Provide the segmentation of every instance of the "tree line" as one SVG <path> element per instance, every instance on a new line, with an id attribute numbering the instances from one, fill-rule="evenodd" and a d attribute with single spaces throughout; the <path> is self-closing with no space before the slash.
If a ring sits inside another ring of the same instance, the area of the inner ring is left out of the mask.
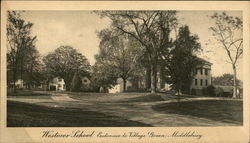
<path id="1" fill-rule="evenodd" d="M 70 91 L 72 79 L 75 74 L 88 74 L 90 70 L 90 66 L 88 61 L 86 57 L 70 46 L 61 46 L 52 52 L 43 57 L 39 53 L 35 45 L 37 37 L 32 35 L 32 31 L 33 23 L 27 22 L 21 17 L 21 12 L 13 11 L 8 11 L 7 34 L 7 81 L 8 87 L 13 88 L 16 92 L 16 81 L 19 80 L 24 83 L 26 83 L 27 88 L 35 87 L 33 86 L 43 84 L 47 84 L 55 77 L 59 77 L 64 79 L 66 85 L 66 89 Z"/>
<path id="2" fill-rule="evenodd" d="M 179 26 L 176 11 L 102 11 L 95 12 L 101 16 L 99 17 L 108 17 L 111 21 L 110 27 L 101 31 L 99 34 L 101 40 L 100 47 L 100 52 L 97 58 L 103 58 L 97 61 L 97 64 L 107 67 L 109 65 L 113 65 L 112 69 L 117 72 L 112 72 L 113 76 L 122 78 L 124 83 L 124 89 L 125 91 L 126 81 L 131 76 L 133 80 L 137 76 L 146 77 L 146 86 L 152 93 L 156 93 L 157 73 L 161 72 L 161 78 L 164 83 L 167 82 L 172 85 L 172 88 L 178 91 L 183 90 L 189 91 L 195 68 L 200 62 L 196 55 L 201 49 L 198 36 L 191 34 L 188 25 Z M 111 52 L 113 58 L 113 53 L 120 57 L 112 59 L 108 53 Z M 127 56 L 130 58 L 123 58 L 128 54 L 125 54 L 133 51 L 131 50 L 137 51 L 133 54 Z M 122 52 L 127 52 L 118 54 L 114 50 L 118 51 L 118 48 Z M 176 37 L 171 36 L 171 34 L 176 34 Z M 106 76 L 104 72 L 102 76 Z M 143 76 L 143 71 L 145 72 Z"/>
<path id="3" fill-rule="evenodd" d="M 91 67 L 86 57 L 71 46 L 61 46 L 52 52 L 43 57 L 39 53 L 35 45 L 37 37 L 31 35 L 31 32 L 33 24 L 22 19 L 19 12 L 9 11 L 8 14 L 7 35 L 8 45 L 7 62 L 8 85 L 12 85 L 15 90 L 15 80 L 22 79 L 28 84 L 29 88 L 33 85 L 42 81 L 47 81 L 56 76 L 64 78 L 67 90 L 78 90 L 81 83 L 80 77 L 85 76 L 89 77 L 91 81 L 92 90 L 101 87 L 109 88 L 116 84 L 118 78 L 123 79 L 124 91 L 126 90 L 126 82 L 131 79 L 136 82 L 140 79 L 145 78 L 146 88 L 153 93 L 156 93 L 157 83 L 157 74 L 160 74 L 162 85 L 166 82 L 173 86 L 171 88 L 178 92 L 190 92 L 190 87 L 195 74 L 196 66 L 201 64 L 201 60 L 196 56 L 202 49 L 198 35 L 192 34 L 188 26 L 179 24 L 176 11 L 94 11 L 102 18 L 109 18 L 111 22 L 109 27 L 98 32 L 98 36 L 100 40 L 99 49 L 99 53 L 95 55 L 96 63 Z M 233 41 L 232 37 L 227 38 L 223 32 L 231 28 L 231 37 L 234 29 L 240 30 L 242 23 L 241 19 L 228 16 L 224 13 L 220 14 L 216 13 L 211 17 L 216 23 L 210 28 L 216 38 L 220 36 L 218 42 L 224 46 L 233 66 L 235 72 L 234 77 L 236 80 L 236 64 L 242 53 L 242 42 L 240 38 Z M 236 49 L 236 56 L 232 57 L 233 50 L 230 49 L 233 45 Z"/>

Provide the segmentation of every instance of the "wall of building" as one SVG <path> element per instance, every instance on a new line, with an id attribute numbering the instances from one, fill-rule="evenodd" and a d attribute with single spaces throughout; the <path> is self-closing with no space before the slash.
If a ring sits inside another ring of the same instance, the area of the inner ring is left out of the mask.
<path id="1" fill-rule="evenodd" d="M 191 88 L 196 89 L 201 89 L 210 85 L 211 85 L 211 77 L 212 79 L 211 72 L 211 65 L 205 65 L 198 67 L 196 71 L 196 75 L 194 77 Z"/>
<path id="2" fill-rule="evenodd" d="M 66 90 L 66 88 L 65 84 L 64 79 L 56 77 L 57 78 L 53 78 L 51 82 L 49 84 L 49 90 Z"/>

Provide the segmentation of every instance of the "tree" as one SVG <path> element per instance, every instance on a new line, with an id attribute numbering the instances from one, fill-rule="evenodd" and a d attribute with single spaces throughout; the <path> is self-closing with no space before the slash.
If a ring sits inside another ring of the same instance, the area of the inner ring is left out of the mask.
<path id="1" fill-rule="evenodd" d="M 117 36 L 111 31 L 107 30 L 104 30 L 99 33 L 100 40 L 101 38 L 100 48 L 100 52 L 97 56 L 102 59 L 101 62 L 103 66 L 107 67 L 114 72 L 114 75 L 123 79 L 123 91 L 126 91 L 126 83 L 128 79 L 136 75 L 137 72 L 139 72 L 139 65 L 137 61 L 140 56 L 141 51 L 140 47 L 137 42 L 137 41 L 130 37 L 129 35 Z"/>
<path id="2" fill-rule="evenodd" d="M 210 29 L 213 33 L 213 35 L 220 44 L 227 54 L 229 59 L 229 62 L 232 66 L 234 78 L 234 87 L 233 98 L 237 98 L 237 63 L 238 59 L 242 56 L 243 50 L 243 37 L 242 39 L 243 33 L 242 35 L 243 29 L 243 25 L 242 20 L 240 17 L 236 17 L 230 16 L 224 12 L 220 14 L 218 13 L 213 13 L 215 14 L 211 16 L 211 18 L 214 22 L 214 26 L 210 27 Z"/>
<path id="3" fill-rule="evenodd" d="M 33 46 L 28 49 L 26 53 L 26 57 L 23 61 L 24 65 L 23 66 L 23 70 L 24 74 L 23 78 L 25 82 L 26 82 L 29 89 L 33 86 L 35 85 L 39 85 L 40 84 L 43 79 L 44 81 L 44 75 L 42 75 L 42 71 L 43 65 L 41 61 L 41 55 L 40 57 L 39 53 L 35 47 Z"/>
<path id="4" fill-rule="evenodd" d="M 190 31 L 188 26 L 183 26 L 179 28 L 179 32 L 176 40 L 173 45 L 174 48 L 173 48 L 169 54 L 163 54 L 166 56 L 172 56 L 169 58 L 164 58 L 166 63 L 166 73 L 168 80 L 169 83 L 172 84 L 172 88 L 177 91 L 179 95 L 181 91 L 182 92 L 191 92 L 190 87 L 192 83 L 195 72 L 198 65 L 201 64 L 201 60 L 196 56 L 197 52 L 199 52 L 201 48 L 200 44 L 197 39 L 199 39 L 197 35 L 192 35 Z"/>
<path id="5" fill-rule="evenodd" d="M 101 61 L 102 61 L 101 58 L 99 58 L 96 54 L 96 63 L 92 66 L 91 81 L 91 82 L 93 89 L 98 89 L 98 91 L 101 87 L 105 89 L 103 90 L 107 91 L 108 88 L 110 88 L 116 84 L 117 76 L 116 77 L 115 73 L 112 68 L 106 67 L 108 66 L 103 65 Z"/>
<path id="6" fill-rule="evenodd" d="M 70 85 L 73 77 L 76 72 L 77 72 L 80 74 L 88 74 L 90 67 L 89 63 L 86 57 L 80 53 L 75 49 L 69 46 L 61 46 L 55 50 L 44 57 L 43 60 L 46 66 L 46 68 L 49 74 L 63 78 L 65 82 L 66 88 L 66 90 L 70 90 Z"/>
<path id="7" fill-rule="evenodd" d="M 12 77 L 10 78 L 14 84 L 14 92 L 15 90 L 15 83 L 17 79 L 17 77 L 19 74 L 22 81 L 23 77 L 23 73 L 25 64 L 24 58 L 28 55 L 25 54 L 29 51 L 30 48 L 34 48 L 34 44 L 36 40 L 36 36 L 31 36 L 31 29 L 33 25 L 33 24 L 22 19 L 20 13 L 13 11 L 8 11 L 7 32 L 7 40 L 8 44 L 7 47 L 8 51 L 7 53 L 8 71 L 8 76 L 10 76 L 9 74 L 12 73 Z"/>
<path id="8" fill-rule="evenodd" d="M 156 90 L 156 83 L 157 67 L 161 51 L 169 47 L 169 43 L 171 43 L 169 36 L 171 31 L 173 30 L 177 23 L 176 12 L 174 11 L 103 11 L 98 13 L 103 17 L 108 17 L 112 22 L 111 29 L 117 31 L 117 33 L 129 35 L 135 39 L 140 43 L 144 50 L 147 54 L 151 70 L 151 91 L 153 94 Z"/>
<path id="9" fill-rule="evenodd" d="M 213 78 L 212 82 L 213 84 L 213 85 L 228 86 L 233 86 L 234 84 L 234 76 L 235 75 L 231 74 L 225 73 L 227 74 L 222 74 L 224 75 L 220 76 Z M 240 80 L 237 79 L 236 81 L 238 86 L 240 84 Z"/>
<path id="10" fill-rule="evenodd" d="M 82 81 L 77 71 L 74 75 L 74 77 L 73 77 L 71 85 L 70 90 L 75 92 L 80 91 L 80 90 L 82 86 Z"/>

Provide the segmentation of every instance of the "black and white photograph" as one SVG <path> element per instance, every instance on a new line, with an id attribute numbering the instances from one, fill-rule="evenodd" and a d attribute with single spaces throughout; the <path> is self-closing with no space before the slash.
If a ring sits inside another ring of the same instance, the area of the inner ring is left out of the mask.
<path id="1" fill-rule="evenodd" d="M 75 2 L 6 2 L 1 17 L 1 65 L 1 141 L 14 142 L 135 142 L 213 142 L 217 143 L 229 141 L 243 143 L 249 140 L 249 67 L 249 14 L 244 2 L 207 3 L 201 2 L 156 2 L 154 6 L 152 2 Z"/>
<path id="2" fill-rule="evenodd" d="M 243 95 L 242 68 L 243 41 L 242 32 L 242 11 L 156 11 L 8 11 L 7 32 L 7 87 L 8 91 L 7 104 L 7 127 L 14 127 L 142 127 L 215 126 L 243 126 L 243 105 L 242 99 Z"/>

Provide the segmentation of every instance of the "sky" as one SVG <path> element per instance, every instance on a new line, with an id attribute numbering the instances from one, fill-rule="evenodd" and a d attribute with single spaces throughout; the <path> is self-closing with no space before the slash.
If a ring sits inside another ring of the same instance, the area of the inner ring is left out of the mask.
<path id="1" fill-rule="evenodd" d="M 22 13 L 22 17 L 26 20 L 32 22 L 34 25 L 32 29 L 32 34 L 37 36 L 37 40 L 36 44 L 37 48 L 41 55 L 45 55 L 53 51 L 57 48 L 63 45 L 67 45 L 71 46 L 87 57 L 92 66 L 95 62 L 94 54 L 98 54 L 99 48 L 99 44 L 100 40 L 97 36 L 97 32 L 103 29 L 108 27 L 110 22 L 108 19 L 102 19 L 96 14 L 89 11 L 26 11 Z M 225 51 L 215 42 L 211 32 L 209 28 L 213 23 L 209 17 L 215 12 L 213 11 L 179 11 L 177 14 L 180 25 L 188 25 L 192 34 L 197 34 L 203 50 L 204 51 L 198 55 L 212 63 L 212 76 L 219 76 L 225 73 L 233 73 L 231 64 L 227 63 L 228 58 Z M 237 74 L 239 79 L 242 79 L 242 60 L 240 60 L 238 66 L 238 72 Z M 242 13 L 238 11 L 231 11 L 226 13 L 230 14 L 229 15 L 242 17 Z"/>

